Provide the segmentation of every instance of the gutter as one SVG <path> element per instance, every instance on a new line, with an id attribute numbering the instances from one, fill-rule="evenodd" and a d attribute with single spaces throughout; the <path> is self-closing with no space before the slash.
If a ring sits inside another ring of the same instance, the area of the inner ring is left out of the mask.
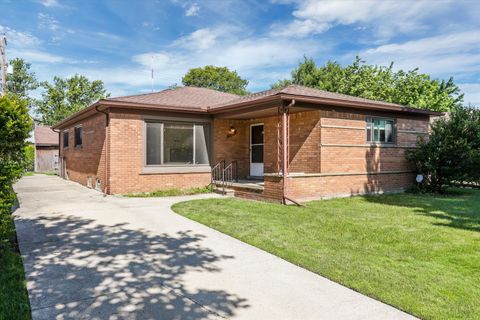
<path id="1" fill-rule="evenodd" d="M 71 122 L 75 122 L 81 119 L 80 116 L 92 111 L 97 111 L 98 113 L 97 107 L 103 106 L 121 108 L 138 109 L 142 110 L 142 109 L 158 111 L 167 111 L 192 114 L 190 113 L 204 114 L 208 114 L 208 110 L 205 108 L 198 108 L 184 107 L 161 105 L 156 104 L 138 103 L 134 103 L 122 101 L 114 101 L 105 99 L 101 99 L 96 102 L 88 107 L 81 110 L 67 118 L 52 126 L 52 128 L 60 128 L 67 125 Z"/>
<path id="2" fill-rule="evenodd" d="M 343 107 L 360 108 L 365 109 L 365 108 L 382 111 L 391 111 L 402 112 L 435 116 L 441 116 L 444 114 L 442 112 L 438 112 L 422 109 L 420 109 L 393 104 L 391 105 L 387 104 L 387 105 L 368 102 L 353 101 L 337 99 L 302 96 L 284 94 L 280 95 L 282 100 L 296 99 L 295 100 L 307 103 L 317 103 L 328 105 L 333 105 Z"/>

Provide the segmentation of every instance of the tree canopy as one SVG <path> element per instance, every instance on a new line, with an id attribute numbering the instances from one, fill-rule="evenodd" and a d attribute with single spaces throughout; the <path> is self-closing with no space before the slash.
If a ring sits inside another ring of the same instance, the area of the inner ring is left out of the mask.
<path id="1" fill-rule="evenodd" d="M 291 72 L 291 79 L 278 80 L 271 88 L 283 87 L 292 84 L 296 84 L 369 99 L 396 103 L 416 108 L 427 109 L 434 111 L 449 111 L 458 106 L 462 106 L 463 96 L 451 77 L 448 81 L 435 79 L 426 74 L 419 73 L 418 68 L 408 71 L 399 70 L 394 72 L 393 63 L 388 66 L 369 65 L 358 57 L 351 64 L 344 67 L 336 62 L 329 61 L 324 66 L 318 67 L 313 59 L 305 57 L 303 61 L 299 63 L 298 67 Z"/>
<path id="2" fill-rule="evenodd" d="M 229 93 L 241 95 L 247 95 L 246 86 L 248 85 L 248 81 L 239 76 L 236 71 L 232 71 L 225 67 L 219 67 L 208 65 L 208 66 L 190 69 L 184 76 L 182 80 L 183 85 L 207 88 Z"/>
<path id="3" fill-rule="evenodd" d="M 29 105 L 32 101 L 29 95 L 30 91 L 37 89 L 39 85 L 36 76 L 34 72 L 30 71 L 31 64 L 26 62 L 20 58 L 14 58 L 9 61 L 9 65 L 13 66 L 13 74 L 6 74 L 6 82 L 7 92 L 10 96 L 14 96 L 21 99 L 26 100 Z"/>
<path id="4" fill-rule="evenodd" d="M 480 110 L 472 107 L 455 107 L 446 117 L 442 117 L 435 121 L 432 126 L 431 132 L 428 138 L 419 140 L 417 149 L 410 150 L 407 154 L 407 158 L 416 165 L 418 171 L 426 177 L 423 186 L 427 191 L 442 192 L 450 185 L 458 183 L 473 183 L 480 184 Z"/>
<path id="5" fill-rule="evenodd" d="M 71 78 L 63 79 L 55 76 L 52 83 L 42 82 L 42 87 L 46 90 L 42 95 L 42 99 L 37 102 L 37 107 L 36 111 L 41 117 L 41 121 L 48 125 L 52 125 L 62 120 L 76 112 L 86 107 L 99 99 L 105 98 L 109 96 L 106 91 L 103 82 L 100 80 L 89 81 L 85 76 L 77 74 Z"/>

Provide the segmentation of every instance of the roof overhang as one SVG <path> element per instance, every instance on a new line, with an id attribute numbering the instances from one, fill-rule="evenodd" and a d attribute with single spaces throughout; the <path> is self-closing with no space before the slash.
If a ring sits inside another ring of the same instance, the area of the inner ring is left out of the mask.
<path id="1" fill-rule="evenodd" d="M 88 107 L 59 122 L 51 127 L 54 129 L 61 129 L 100 111 L 104 111 L 111 108 L 127 109 L 132 110 L 166 111 L 178 113 L 197 114 L 207 114 L 208 112 L 207 108 L 201 108 L 173 106 L 153 104 L 137 103 L 118 101 L 114 101 L 105 99 L 101 99 Z"/>
<path id="2" fill-rule="evenodd" d="M 412 108 L 393 104 L 364 101 L 355 101 L 343 99 L 307 96 L 281 93 L 256 99 L 218 106 L 201 108 L 191 107 L 139 103 L 102 99 L 82 110 L 52 126 L 53 129 L 62 129 L 87 117 L 100 111 L 104 111 L 110 108 L 137 110 L 159 111 L 192 114 L 210 114 L 220 118 L 232 118 L 261 117 L 275 115 L 277 107 L 286 101 L 290 101 L 295 100 L 297 103 L 296 110 L 299 111 L 311 109 L 317 109 L 327 106 L 335 106 L 349 108 L 416 115 L 433 116 L 442 116 L 443 112 L 436 112 L 428 110 Z M 301 107 L 297 106 L 299 102 L 303 105 Z"/>
<path id="3" fill-rule="evenodd" d="M 443 113 L 428 110 L 405 107 L 400 105 L 382 104 L 366 102 L 352 101 L 340 99 L 324 98 L 287 94 L 276 94 L 278 95 L 269 96 L 255 100 L 246 101 L 233 104 L 215 107 L 209 109 L 209 113 L 222 118 L 227 118 L 244 117 L 247 115 L 254 117 L 266 116 L 276 114 L 276 111 L 272 110 L 269 114 L 266 109 L 277 107 L 284 102 L 296 101 L 295 111 L 299 111 L 317 109 L 327 106 L 334 106 L 357 109 L 399 113 L 405 113 L 414 115 L 437 116 L 443 115 Z M 298 104 L 302 105 L 300 108 Z"/>

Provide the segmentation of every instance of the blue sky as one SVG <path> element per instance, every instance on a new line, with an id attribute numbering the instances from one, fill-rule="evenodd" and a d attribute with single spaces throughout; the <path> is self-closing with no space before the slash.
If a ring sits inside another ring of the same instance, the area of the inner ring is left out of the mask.
<path id="1" fill-rule="evenodd" d="M 9 41 L 7 58 L 21 57 L 29 61 L 40 80 L 51 80 L 54 75 L 65 77 L 78 73 L 86 75 L 91 79 L 101 79 L 113 96 L 151 91 L 150 69 L 155 68 L 154 90 L 160 90 L 174 83 L 181 84 L 181 77 L 190 68 L 210 64 L 229 67 L 248 79 L 250 92 L 267 89 L 272 82 L 288 76 L 304 55 L 314 58 L 320 65 L 331 59 L 347 65 L 359 54 L 367 63 L 386 65 L 393 60 L 397 68 L 410 69 L 416 67 L 436 78 L 447 78 L 452 75 L 466 94 L 465 103 L 480 104 L 480 1 L 420 1 L 327 0 L 213 1 L 208 0 L 96 1 L 40 0 L 36 1 L 14 0 L 0 0 L 0 29 L 6 32 Z"/>

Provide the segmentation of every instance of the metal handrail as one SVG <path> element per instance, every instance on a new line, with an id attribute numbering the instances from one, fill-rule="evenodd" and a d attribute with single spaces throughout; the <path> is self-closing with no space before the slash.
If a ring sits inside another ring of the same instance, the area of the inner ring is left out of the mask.
<path id="1" fill-rule="evenodd" d="M 222 182 L 223 184 L 223 177 L 222 177 L 226 162 L 225 160 L 221 160 L 212 168 L 211 183 L 212 186 L 218 182 Z"/>
<path id="2" fill-rule="evenodd" d="M 238 167 L 237 162 L 238 161 L 234 160 L 229 163 L 229 165 L 224 168 L 223 179 L 222 187 L 223 191 L 224 192 L 225 192 L 225 188 L 226 186 L 231 184 L 234 182 L 238 182 Z"/>
<path id="3" fill-rule="evenodd" d="M 234 182 L 238 182 L 238 162 L 235 160 L 231 161 L 227 166 L 225 160 L 220 160 L 212 169 L 212 179 L 211 183 L 212 187 L 217 184 L 220 184 L 222 187 L 222 192 L 225 193 L 225 189 L 227 185 L 229 185 Z"/>

